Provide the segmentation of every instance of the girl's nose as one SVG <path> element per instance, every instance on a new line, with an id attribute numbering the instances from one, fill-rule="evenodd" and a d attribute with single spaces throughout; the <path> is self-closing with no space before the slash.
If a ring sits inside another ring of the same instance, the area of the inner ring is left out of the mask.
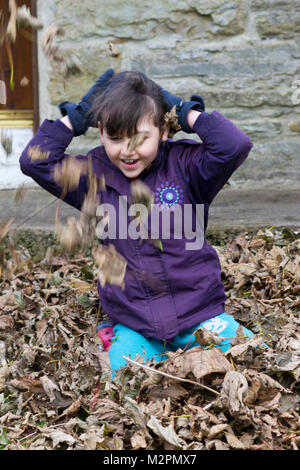
<path id="1" fill-rule="evenodd" d="M 129 145 L 130 139 L 124 139 L 123 144 L 122 142 L 122 147 L 121 152 L 124 157 L 128 157 L 133 155 L 135 154 L 135 150 L 129 150 Z"/>

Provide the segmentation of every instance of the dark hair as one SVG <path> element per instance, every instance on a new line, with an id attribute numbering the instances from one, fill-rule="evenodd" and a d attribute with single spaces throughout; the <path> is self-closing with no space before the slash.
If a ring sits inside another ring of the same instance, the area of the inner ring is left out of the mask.
<path id="1" fill-rule="evenodd" d="M 91 111 L 95 125 L 99 122 L 109 135 L 122 137 L 126 136 L 131 137 L 137 133 L 137 126 L 141 117 L 148 116 L 153 120 L 153 124 L 161 130 L 165 124 L 164 116 L 167 111 L 163 98 L 161 90 L 157 84 L 140 72 L 125 71 L 114 75 L 103 92 L 94 99 L 92 106 Z"/>

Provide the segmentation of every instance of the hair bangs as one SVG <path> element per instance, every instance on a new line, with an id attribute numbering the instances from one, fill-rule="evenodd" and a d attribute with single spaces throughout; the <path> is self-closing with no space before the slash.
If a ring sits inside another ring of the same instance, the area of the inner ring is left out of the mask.
<path id="1" fill-rule="evenodd" d="M 105 90 L 95 98 L 92 108 L 93 118 L 95 122 L 99 122 L 101 126 L 110 136 L 119 137 L 131 137 L 137 133 L 139 123 L 144 119 L 150 119 L 156 127 L 162 128 L 165 124 L 164 116 L 166 111 L 166 106 L 164 102 L 160 88 L 143 74 L 138 72 L 121 72 L 113 77 Z"/>

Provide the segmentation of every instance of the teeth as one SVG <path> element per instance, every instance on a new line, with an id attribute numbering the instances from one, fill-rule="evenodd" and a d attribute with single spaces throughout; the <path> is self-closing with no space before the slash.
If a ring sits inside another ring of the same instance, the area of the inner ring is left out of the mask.
<path id="1" fill-rule="evenodd" d="M 135 161 L 136 160 L 127 159 L 123 160 L 127 163 L 134 163 Z"/>

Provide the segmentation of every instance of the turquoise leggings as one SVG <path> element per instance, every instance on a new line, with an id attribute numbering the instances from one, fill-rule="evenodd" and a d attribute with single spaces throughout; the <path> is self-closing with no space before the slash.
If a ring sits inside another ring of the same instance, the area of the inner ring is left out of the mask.
<path id="1" fill-rule="evenodd" d="M 239 325 L 232 316 L 225 313 L 223 313 L 193 327 L 180 332 L 172 341 L 167 343 L 163 340 L 158 340 L 154 338 L 146 338 L 139 333 L 119 323 L 114 326 L 114 334 L 113 341 L 110 347 L 109 352 L 110 365 L 114 376 L 116 370 L 125 365 L 126 361 L 122 356 L 134 358 L 136 354 L 144 355 L 145 360 L 150 360 L 153 358 L 158 361 L 166 360 L 167 356 L 163 352 L 170 351 L 175 351 L 179 348 L 184 349 L 189 341 L 187 349 L 199 345 L 194 342 L 195 337 L 191 337 L 194 331 L 201 327 L 219 334 L 225 340 L 217 346 L 224 352 L 229 348 L 231 339 L 236 336 L 236 331 Z M 248 336 L 252 336 L 255 334 L 243 326 L 244 335 Z"/>

